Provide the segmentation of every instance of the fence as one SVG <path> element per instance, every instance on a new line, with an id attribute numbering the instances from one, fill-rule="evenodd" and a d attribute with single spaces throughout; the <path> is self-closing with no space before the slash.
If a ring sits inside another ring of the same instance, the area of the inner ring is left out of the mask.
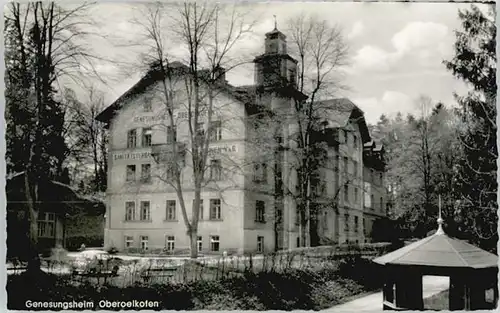
<path id="1" fill-rule="evenodd" d="M 328 246 L 309 248 L 299 248 L 287 251 L 282 251 L 261 255 L 241 255 L 210 257 L 202 257 L 196 260 L 186 258 L 150 257 L 139 257 L 135 259 L 121 259 L 117 256 L 105 261 L 95 262 L 89 262 L 85 275 L 75 274 L 71 261 L 60 256 L 42 261 L 42 267 L 46 272 L 62 275 L 67 275 L 75 284 L 90 283 L 99 285 L 104 283 L 124 287 L 136 284 L 161 284 L 165 283 L 180 284 L 198 281 L 207 281 L 229 279 L 251 273 L 256 274 L 264 272 L 272 272 L 279 273 L 291 269 L 301 269 L 320 270 L 326 268 L 334 268 L 338 266 L 339 260 L 348 257 L 357 257 L 372 258 L 392 250 L 394 248 L 389 244 L 366 244 L 353 246 Z M 116 276 L 110 275 L 114 266 L 119 268 Z"/>

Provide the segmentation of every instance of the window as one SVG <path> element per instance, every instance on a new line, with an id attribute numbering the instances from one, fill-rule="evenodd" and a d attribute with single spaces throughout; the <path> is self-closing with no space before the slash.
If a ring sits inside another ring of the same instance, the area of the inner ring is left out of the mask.
<path id="1" fill-rule="evenodd" d="M 220 220 L 221 218 L 221 200 L 219 199 L 210 199 L 210 220 Z"/>
<path id="2" fill-rule="evenodd" d="M 210 167 L 210 179 L 216 181 L 218 181 L 222 179 L 222 169 L 221 160 L 215 159 L 217 160 L 211 160 Z"/>
<path id="3" fill-rule="evenodd" d="M 197 246 L 198 252 L 201 252 L 203 247 L 203 245 L 202 236 L 198 236 L 197 239 Z"/>
<path id="4" fill-rule="evenodd" d="M 168 126 L 167 129 L 167 144 L 174 144 L 172 143 L 176 142 L 176 126 Z"/>
<path id="5" fill-rule="evenodd" d="M 152 128 L 148 127 L 149 128 L 143 128 L 142 135 L 142 146 L 144 147 L 148 147 L 152 145 Z"/>
<path id="6" fill-rule="evenodd" d="M 358 163 L 357 161 L 353 161 L 353 179 L 357 179 L 358 177 Z"/>
<path id="7" fill-rule="evenodd" d="M 144 250 L 148 250 L 148 236 L 141 236 L 140 239 L 141 249 Z"/>
<path id="8" fill-rule="evenodd" d="M 219 251 L 220 245 L 219 236 L 211 236 L 210 239 L 210 250 L 215 252 Z"/>
<path id="9" fill-rule="evenodd" d="M 222 125 L 221 121 L 212 121 L 210 124 L 210 140 L 214 141 L 218 141 L 222 139 L 221 137 L 222 131 Z"/>
<path id="10" fill-rule="evenodd" d="M 199 139 L 203 139 L 205 135 L 204 126 L 204 124 L 202 123 L 197 123 L 196 128 L 196 137 L 201 138 Z"/>
<path id="11" fill-rule="evenodd" d="M 296 247 L 300 247 L 300 237 L 297 237 L 296 240 Z"/>
<path id="12" fill-rule="evenodd" d="M 176 175 L 176 167 L 173 165 L 169 165 L 167 166 L 166 175 L 166 179 L 169 181 L 173 181 L 175 179 Z"/>
<path id="13" fill-rule="evenodd" d="M 151 112 L 152 110 L 152 101 L 151 96 L 146 96 L 144 99 L 143 108 L 145 112 Z"/>
<path id="14" fill-rule="evenodd" d="M 125 236 L 125 248 L 131 248 L 133 245 L 134 240 L 133 236 Z"/>
<path id="15" fill-rule="evenodd" d="M 383 174 L 381 173 L 379 173 L 379 184 L 382 185 L 383 185 Z"/>
<path id="16" fill-rule="evenodd" d="M 283 218 L 283 210 L 281 208 L 277 208 L 276 213 L 276 221 L 279 223 L 281 223 Z"/>
<path id="17" fill-rule="evenodd" d="M 350 229 L 349 218 L 349 214 L 345 214 L 344 217 L 344 225 L 345 231 L 349 231 Z"/>
<path id="18" fill-rule="evenodd" d="M 349 186 L 350 185 L 346 184 L 344 186 L 344 201 L 349 201 Z"/>
<path id="19" fill-rule="evenodd" d="M 134 129 L 130 130 L 129 130 L 127 134 L 127 148 L 135 148 L 136 146 L 136 130 Z"/>
<path id="20" fill-rule="evenodd" d="M 298 225 L 300 224 L 300 211 L 298 206 L 296 206 L 295 211 L 295 224 Z"/>
<path id="21" fill-rule="evenodd" d="M 357 141 L 358 139 L 356 135 L 353 135 L 353 148 L 357 150 L 358 146 L 358 141 Z"/>
<path id="22" fill-rule="evenodd" d="M 261 164 L 255 164 L 254 167 L 254 182 L 266 182 L 267 180 L 267 164 L 263 163 Z"/>
<path id="23" fill-rule="evenodd" d="M 151 181 L 151 164 L 142 164 L 141 167 L 141 181 L 144 183 L 150 183 Z"/>
<path id="24" fill-rule="evenodd" d="M 176 219 L 176 200 L 167 200 L 166 205 L 166 220 L 173 221 Z"/>
<path id="25" fill-rule="evenodd" d="M 363 218 L 363 233 L 366 237 L 367 232 L 366 231 L 366 220 L 367 219 Z"/>
<path id="26" fill-rule="evenodd" d="M 359 225 L 359 218 L 358 216 L 354 216 L 354 230 L 357 234 L 358 231 Z"/>
<path id="27" fill-rule="evenodd" d="M 257 252 L 262 253 L 264 250 L 264 237 L 262 236 L 257 236 Z"/>
<path id="28" fill-rule="evenodd" d="M 373 209 L 375 205 L 374 202 L 374 198 L 373 193 L 371 196 L 370 194 L 370 199 L 371 203 L 370 201 L 371 206 L 369 206 Z"/>
<path id="29" fill-rule="evenodd" d="M 359 196 L 358 192 L 358 188 L 356 187 L 354 187 L 354 202 L 357 203 L 358 203 Z"/>
<path id="30" fill-rule="evenodd" d="M 125 216 L 125 221 L 130 221 L 135 220 L 135 202 L 131 201 L 129 201 L 125 203 L 125 211 L 126 209 Z"/>
<path id="31" fill-rule="evenodd" d="M 365 182 L 364 185 L 364 207 L 371 207 L 373 199 L 371 197 L 371 185 L 369 182 Z"/>
<path id="32" fill-rule="evenodd" d="M 140 220 L 145 221 L 151 220 L 150 219 L 150 202 L 148 201 L 141 201 L 141 207 L 140 216 Z"/>
<path id="33" fill-rule="evenodd" d="M 340 158 L 338 154 L 336 156 L 335 154 L 335 159 L 333 168 L 335 172 L 339 172 L 340 164 Z"/>
<path id="34" fill-rule="evenodd" d="M 203 212 L 203 199 L 200 199 L 199 212 L 199 220 L 203 220 L 204 215 Z M 192 206 L 194 210 L 195 200 L 195 199 L 193 199 L 193 203 Z"/>
<path id="35" fill-rule="evenodd" d="M 175 236 L 167 236 L 166 245 L 167 252 L 168 251 L 174 251 L 175 247 Z"/>
<path id="36" fill-rule="evenodd" d="M 264 223 L 265 221 L 265 202 L 260 200 L 257 200 L 256 203 L 256 222 Z"/>
<path id="37" fill-rule="evenodd" d="M 346 177 L 345 177 L 347 180 L 348 170 L 348 159 L 347 157 L 343 157 L 343 164 L 344 162 L 343 167 L 344 173 Z"/>
<path id="38" fill-rule="evenodd" d="M 127 165 L 126 170 L 126 181 L 128 182 L 132 182 L 136 180 L 136 166 L 134 165 Z"/>
<path id="39" fill-rule="evenodd" d="M 383 206 L 384 204 L 383 199 L 384 198 L 380 197 L 380 211 L 383 211 Z"/>
<path id="40" fill-rule="evenodd" d="M 328 212 L 326 211 L 324 211 L 323 216 L 323 221 L 322 226 L 324 230 L 328 230 Z"/>
<path id="41" fill-rule="evenodd" d="M 40 214 L 39 218 L 38 219 L 38 236 L 41 237 L 55 237 L 55 214 L 46 212 L 47 213 Z"/>

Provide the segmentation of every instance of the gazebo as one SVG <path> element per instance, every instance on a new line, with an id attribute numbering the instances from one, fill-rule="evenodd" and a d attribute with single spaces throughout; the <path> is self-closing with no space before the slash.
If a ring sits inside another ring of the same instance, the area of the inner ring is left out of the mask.
<path id="1" fill-rule="evenodd" d="M 498 256 L 481 249 L 464 241 L 449 237 L 442 228 L 443 221 L 439 213 L 438 224 L 438 229 L 435 234 L 375 259 L 374 262 L 383 266 L 385 279 L 383 293 L 383 310 L 424 310 L 422 279 L 424 275 L 441 276 L 450 276 L 449 299 L 449 310 L 466 310 L 489 309 L 495 308 L 498 300 Z M 487 291 L 492 295 L 491 301 L 487 301 Z"/>

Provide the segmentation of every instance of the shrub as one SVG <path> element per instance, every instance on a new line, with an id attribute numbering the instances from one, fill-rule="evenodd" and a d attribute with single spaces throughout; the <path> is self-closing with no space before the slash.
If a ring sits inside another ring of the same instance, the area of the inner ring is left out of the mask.
<path id="1" fill-rule="evenodd" d="M 115 247 L 111 247 L 106 251 L 110 254 L 113 255 L 118 253 L 120 251 Z"/>
<path id="2" fill-rule="evenodd" d="M 125 288 L 118 280 L 117 286 L 101 285 L 96 287 L 95 283 L 76 283 L 68 276 L 57 276 L 44 274 L 44 278 L 31 282 L 24 275 L 9 276 L 7 285 L 9 308 L 23 308 L 26 300 L 53 301 L 85 300 L 96 301 L 103 299 L 114 300 L 139 299 L 159 301 L 161 310 L 316 310 L 330 307 L 341 302 L 349 297 L 374 288 L 377 278 L 377 272 L 370 261 L 352 256 L 340 262 L 326 262 L 322 268 L 301 269 L 289 268 L 281 271 L 243 272 L 233 277 L 216 280 L 202 280 L 181 284 L 166 282 L 160 284 L 138 283 Z M 121 264 L 132 263 L 138 261 L 125 261 Z M 119 277 L 115 279 L 125 279 L 125 277 Z"/>
<path id="3" fill-rule="evenodd" d="M 81 247 L 82 243 L 87 247 L 99 247 L 103 246 L 103 244 L 104 240 L 102 235 L 90 235 L 88 236 L 77 236 L 67 237 L 66 240 L 66 248 L 70 251 L 77 251 Z"/>

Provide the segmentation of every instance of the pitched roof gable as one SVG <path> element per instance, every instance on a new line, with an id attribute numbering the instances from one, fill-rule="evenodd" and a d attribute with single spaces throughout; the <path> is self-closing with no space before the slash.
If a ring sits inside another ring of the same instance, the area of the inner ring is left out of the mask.
<path id="1" fill-rule="evenodd" d="M 151 68 L 141 79 L 97 116 L 96 120 L 106 123 L 109 123 L 116 113 L 123 108 L 124 104 L 138 95 L 145 92 L 148 87 L 161 80 L 164 76 L 158 68 Z M 218 86 L 219 89 L 245 105 L 247 109 L 255 103 L 255 86 L 246 86 L 236 87 L 225 82 Z M 176 61 L 169 64 L 168 67 L 173 71 L 183 74 L 188 73 L 188 68 L 185 64 Z M 204 70 L 199 71 L 203 72 Z"/>
<path id="2" fill-rule="evenodd" d="M 498 257 L 495 255 L 459 239 L 452 238 L 445 234 L 437 233 L 401 248 L 378 258 L 373 261 L 379 264 L 412 265 L 448 267 L 485 268 L 498 266 Z"/>
<path id="3" fill-rule="evenodd" d="M 346 98 L 337 98 L 328 100 L 320 101 L 318 103 L 321 108 L 319 114 L 325 117 L 329 127 L 340 128 L 346 127 L 349 121 L 353 120 L 357 122 L 360 128 L 362 139 L 364 143 L 369 142 L 371 138 L 364 116 L 364 112 L 350 100 Z"/>

